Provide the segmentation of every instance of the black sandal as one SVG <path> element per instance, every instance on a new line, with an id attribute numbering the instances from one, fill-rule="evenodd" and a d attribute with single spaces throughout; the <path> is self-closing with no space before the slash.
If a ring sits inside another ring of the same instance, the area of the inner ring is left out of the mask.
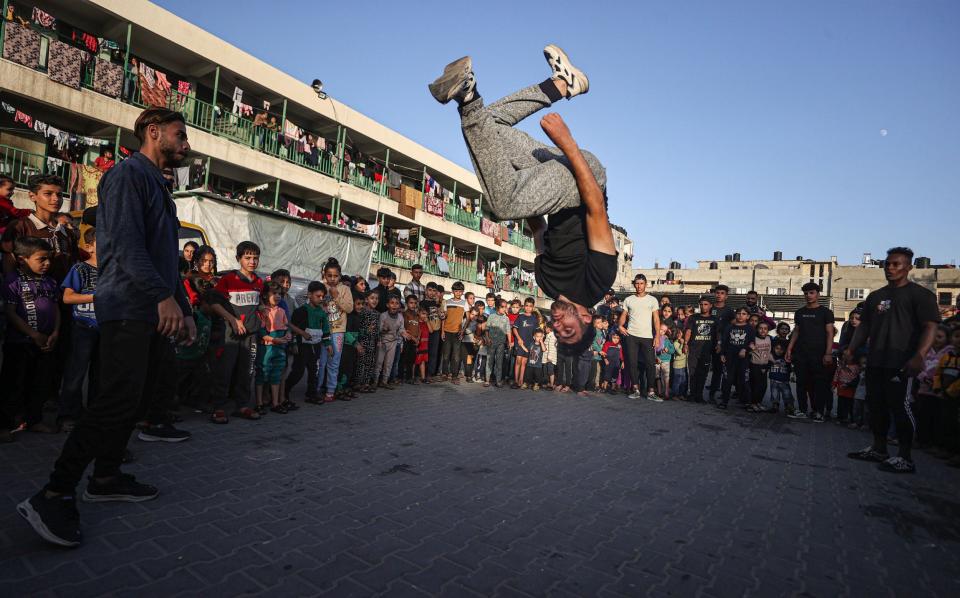
<path id="1" fill-rule="evenodd" d="M 275 413 L 284 414 L 288 413 L 288 411 L 286 407 L 282 404 L 279 405 L 270 407 L 270 411 Z"/>
<path id="2" fill-rule="evenodd" d="M 299 405 L 298 405 L 294 402 L 288 399 L 281 404 L 289 411 L 294 411 L 298 409 L 299 409 Z"/>

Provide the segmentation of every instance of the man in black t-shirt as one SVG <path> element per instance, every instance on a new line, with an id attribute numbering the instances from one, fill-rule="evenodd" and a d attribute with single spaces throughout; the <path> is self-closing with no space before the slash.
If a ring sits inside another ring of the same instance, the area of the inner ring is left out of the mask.
<path id="1" fill-rule="evenodd" d="M 485 205 L 497 220 L 527 220 L 534 237 L 538 255 L 535 262 L 536 281 L 545 294 L 555 300 L 551 308 L 553 328 L 562 351 L 580 355 L 592 342 L 592 307 L 616 279 L 617 253 L 606 211 L 605 170 L 595 156 L 580 149 L 560 116 L 554 113 L 545 116 L 539 124 L 556 147 L 547 146 L 514 127 L 517 123 L 565 97 L 569 99 L 588 91 L 589 83 L 585 75 L 570 63 L 566 54 L 558 46 L 548 45 L 543 51 L 551 70 L 551 77 L 539 84 L 527 87 L 486 107 L 478 92 L 470 56 L 448 64 L 442 75 L 429 86 L 431 94 L 442 104 L 456 99 L 460 111 L 462 132 L 486 197 Z"/>
<path id="2" fill-rule="evenodd" d="M 707 375 L 717 342 L 717 316 L 713 315 L 713 299 L 707 296 L 700 298 L 700 313 L 687 317 L 684 338 L 684 349 L 687 353 L 688 359 L 688 368 L 691 378 L 691 397 L 694 402 L 703 402 L 703 393 Z"/>
<path id="3" fill-rule="evenodd" d="M 716 393 L 720 391 L 725 369 L 721 359 L 721 353 L 720 340 L 735 318 L 735 311 L 725 304 L 730 290 L 726 285 L 720 284 L 714 290 L 715 301 L 711 312 L 717 319 L 716 339 L 711 364 L 712 375 L 709 390 L 711 403 L 715 400 Z"/>
<path id="4" fill-rule="evenodd" d="M 817 283 L 809 282 L 801 287 L 807 304 L 795 312 L 795 328 L 790 340 L 785 357 L 787 362 L 792 363 L 796 374 L 799 410 L 791 417 L 801 419 L 808 414 L 808 392 L 810 395 L 810 403 L 809 414 L 814 422 L 823 422 L 825 408 L 832 397 L 830 368 L 833 364 L 834 314 L 830 309 L 819 305 L 820 287 Z"/>
<path id="5" fill-rule="evenodd" d="M 923 369 L 923 360 L 932 345 L 940 316 L 935 294 L 908 279 L 913 253 L 909 248 L 897 247 L 888 251 L 884 270 L 888 285 L 867 295 L 860 322 L 842 358 L 851 362 L 859 347 L 866 343 L 868 347 L 867 366 L 865 380 L 871 427 L 874 437 L 872 446 L 847 455 L 853 459 L 879 462 L 882 470 L 897 473 L 913 473 L 915 469 L 911 454 L 914 426 L 914 420 L 910 407 L 911 387 L 914 377 Z M 895 421 L 898 440 L 898 457 L 889 458 L 887 454 L 887 435 L 891 411 Z"/>

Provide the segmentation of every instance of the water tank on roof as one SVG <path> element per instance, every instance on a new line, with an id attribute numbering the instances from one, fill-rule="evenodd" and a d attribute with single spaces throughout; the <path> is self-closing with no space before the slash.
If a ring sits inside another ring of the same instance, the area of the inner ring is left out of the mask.
<path id="1" fill-rule="evenodd" d="M 930 268 L 931 264 L 931 261 L 929 257 L 917 257 L 915 260 L 915 267 L 922 269 L 925 268 Z"/>
<path id="2" fill-rule="evenodd" d="M 740 262 L 741 260 L 741 254 L 737 253 L 734 253 L 733 256 L 733 261 L 736 262 Z"/>
<path id="3" fill-rule="evenodd" d="M 669 267 L 672 269 L 679 269 L 682 267 L 681 266 L 680 262 L 675 261 L 671 261 Z"/>
<path id="4" fill-rule="evenodd" d="M 803 256 L 799 255 L 797 256 L 796 257 L 796 261 L 803 261 Z"/>
<path id="5" fill-rule="evenodd" d="M 782 251 L 775 251 L 773 255 L 773 260 L 776 261 L 782 261 L 783 257 Z"/>
<path id="6" fill-rule="evenodd" d="M 725 262 L 729 262 L 733 261 L 733 257 L 732 254 L 726 254 L 724 260 Z"/>
<path id="7" fill-rule="evenodd" d="M 666 273 L 666 281 L 670 282 L 674 281 L 675 277 L 674 272 L 671 270 Z"/>
<path id="8" fill-rule="evenodd" d="M 718 268 L 718 264 L 716 261 L 712 261 L 709 266 L 709 269 L 712 270 L 717 270 Z"/>

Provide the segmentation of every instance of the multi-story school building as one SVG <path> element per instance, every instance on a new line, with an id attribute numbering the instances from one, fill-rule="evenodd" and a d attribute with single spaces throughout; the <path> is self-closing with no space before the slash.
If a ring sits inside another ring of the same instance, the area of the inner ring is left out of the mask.
<path id="1" fill-rule="evenodd" d="M 192 150 L 188 163 L 174 173 L 178 201 L 248 210 L 275 220 L 271 230 L 308 226 L 331 242 L 318 244 L 326 249 L 343 244 L 344 239 L 375 239 L 370 268 L 391 267 L 401 285 L 409 280 L 409 266 L 422 262 L 428 279 L 448 286 L 458 279 L 480 297 L 492 286 L 507 297 L 535 295 L 541 308 L 550 304 L 537 287 L 533 276 L 534 244 L 521 222 L 495 222 L 488 218 L 479 181 L 473 173 L 317 90 L 310 82 L 300 81 L 150 2 L 137 0 L 3 0 L 0 72 L 0 173 L 10 175 L 21 189 L 33 173 L 57 173 L 67 181 L 66 193 L 72 211 L 96 204 L 96 185 L 109 158 L 123 160 L 137 145 L 132 130 L 136 118 L 145 106 L 165 106 L 184 113 Z M 282 257 L 271 258 L 271 238 L 262 238 L 265 265 L 283 267 Z M 213 230 L 231 226 L 230 222 L 195 223 Z M 220 255 L 220 269 L 232 268 L 232 255 Z M 270 236 L 251 224 L 251 235 Z M 22 204 L 22 188 L 15 197 Z"/>

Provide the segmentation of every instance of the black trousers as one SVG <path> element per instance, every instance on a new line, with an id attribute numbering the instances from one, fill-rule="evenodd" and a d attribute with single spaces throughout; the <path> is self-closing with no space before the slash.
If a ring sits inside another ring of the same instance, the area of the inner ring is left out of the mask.
<path id="1" fill-rule="evenodd" d="M 305 372 L 307 376 L 307 386 L 305 396 L 314 398 L 318 384 L 319 360 L 320 351 L 326 351 L 326 346 L 319 344 L 300 343 L 297 350 L 297 354 L 294 356 L 292 366 L 284 385 L 285 398 L 289 400 L 292 388 L 298 384 L 303 377 Z"/>
<path id="2" fill-rule="evenodd" d="M 440 357 L 441 333 L 439 330 L 431 332 L 430 331 L 428 345 L 428 355 L 427 372 L 428 376 L 434 376 L 440 373 Z"/>
<path id="3" fill-rule="evenodd" d="M 726 374 L 726 369 L 721 361 L 719 353 L 714 350 L 711 357 L 710 366 L 712 373 L 709 391 L 712 395 L 721 390 L 723 380 Z"/>
<path id="4" fill-rule="evenodd" d="M 749 375 L 750 397 L 751 402 L 755 404 L 761 404 L 767 392 L 768 381 L 767 383 L 769 366 L 751 363 L 749 366 Z"/>
<path id="5" fill-rule="evenodd" d="M 87 400 L 94 398 L 98 394 L 99 360 L 99 344 L 100 334 L 99 329 L 73 320 L 69 325 L 72 329 L 72 337 L 70 350 L 67 356 L 63 374 L 58 415 L 57 420 L 77 420 L 83 409 L 83 381 L 87 379 Z"/>
<path id="6" fill-rule="evenodd" d="M 876 440 L 883 438 L 884 443 L 889 429 L 891 413 L 894 419 L 900 452 L 908 454 L 912 446 L 915 428 L 915 421 L 910 405 L 907 390 L 908 377 L 897 369 L 868 367 L 866 371 L 866 400 L 869 408 L 871 429 Z"/>
<path id="7" fill-rule="evenodd" d="M 556 380 L 556 385 L 568 386 L 572 386 L 575 378 L 574 372 L 576 367 L 577 357 L 573 355 L 558 353 Z"/>
<path id="8" fill-rule="evenodd" d="M 144 404 L 153 399 L 153 390 L 161 376 L 169 376 L 174 366 L 175 356 L 174 347 L 170 340 L 158 334 L 154 323 L 128 320 L 101 323 L 100 359 L 101 363 L 100 380 L 101 391 L 96 400 L 90 403 L 67 438 L 46 489 L 55 493 L 72 494 L 88 465 L 94 461 L 94 477 L 110 477 L 118 474 L 125 449 L 139 412 L 144 411 Z"/>
<path id="9" fill-rule="evenodd" d="M 656 379 L 656 358 L 653 347 L 653 339 L 627 335 L 624 344 L 625 357 L 632 384 L 642 390 L 648 390 L 654 387 Z"/>
<path id="10" fill-rule="evenodd" d="M 749 361 L 749 357 L 740 357 L 735 353 L 726 355 L 725 372 L 723 379 L 721 401 L 725 405 L 729 402 L 731 390 L 731 386 L 736 385 L 738 401 L 745 404 L 750 402 L 750 389 L 748 381 Z"/>
<path id="11" fill-rule="evenodd" d="M 461 359 L 462 342 L 456 333 L 445 333 L 442 344 L 441 361 L 443 365 L 443 373 L 453 376 L 459 376 L 460 371 Z"/>
<path id="12" fill-rule="evenodd" d="M 688 368 L 691 378 L 691 397 L 696 402 L 702 402 L 704 389 L 706 383 L 706 379 L 714 352 L 714 348 L 711 342 L 691 342 L 688 349 Z"/>
<path id="13" fill-rule="evenodd" d="M 405 381 L 409 381 L 413 380 L 415 376 L 414 369 L 414 365 L 416 358 L 418 341 L 405 339 L 403 345 L 400 360 L 400 378 Z"/>
<path id="14" fill-rule="evenodd" d="M 799 409 L 808 413 L 808 395 L 811 397 L 809 403 L 813 413 L 824 414 L 827 407 L 832 400 L 831 375 L 827 367 L 823 365 L 821 358 L 813 355 L 794 354 L 793 359 L 794 370 L 796 374 L 796 384 Z"/>
<path id="15" fill-rule="evenodd" d="M 5 343 L 3 350 L 3 363 L 0 372 L 0 384 L 3 388 L 0 392 L 0 426 L 8 431 L 14 426 L 17 415 L 22 412 L 27 425 L 41 423 L 43 404 L 54 397 L 53 373 L 56 368 L 56 351 L 44 352 L 32 341 L 28 343 Z"/>

